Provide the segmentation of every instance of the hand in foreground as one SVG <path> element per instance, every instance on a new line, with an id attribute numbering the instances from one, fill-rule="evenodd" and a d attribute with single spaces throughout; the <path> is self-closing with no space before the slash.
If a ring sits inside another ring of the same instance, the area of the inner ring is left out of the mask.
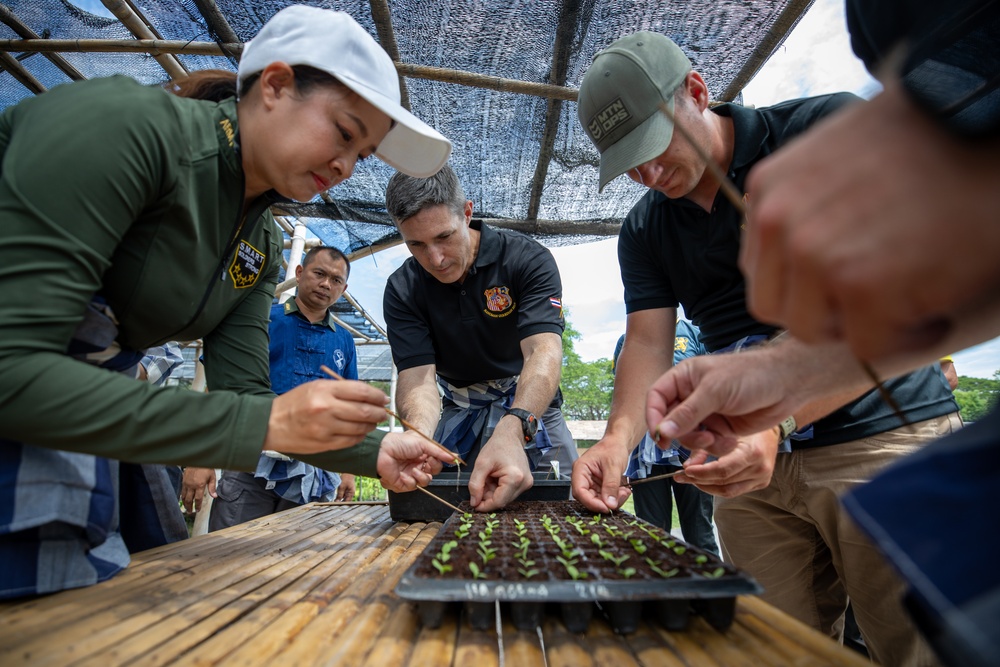
<path id="1" fill-rule="evenodd" d="M 732 450 L 716 460 L 705 463 L 708 455 L 704 450 L 694 452 L 684 464 L 684 472 L 674 477 L 674 481 L 681 483 L 690 483 L 710 494 L 730 498 L 749 492 L 765 488 L 769 485 L 773 472 L 778 446 L 777 429 L 773 428 L 753 435 L 740 437 Z"/>
<path id="2" fill-rule="evenodd" d="M 574 463 L 572 473 L 572 490 L 574 497 L 594 512 L 607 513 L 621 506 L 631 493 L 629 489 L 621 484 L 622 476 L 627 468 L 629 450 L 620 446 L 609 439 L 605 438 L 592 446 Z"/>
<path id="3" fill-rule="evenodd" d="M 417 486 L 425 487 L 442 468 L 442 462 L 451 463 L 455 456 L 432 444 L 414 431 L 388 433 L 382 441 L 377 460 L 377 469 L 381 483 L 385 488 L 397 492 L 413 491 Z"/>
<path id="4" fill-rule="evenodd" d="M 382 392 L 362 382 L 345 380 L 316 380 L 299 386 L 274 399 L 263 449 L 280 451 L 291 456 L 346 448 L 358 443 L 386 417 L 387 396 Z"/>
<path id="5" fill-rule="evenodd" d="M 341 482 L 336 491 L 335 501 L 340 502 L 348 502 L 353 501 L 356 489 L 356 484 L 355 475 L 346 473 L 340 473 Z"/>
<path id="6" fill-rule="evenodd" d="M 842 111 L 756 166 L 746 183 L 752 206 L 739 262 L 746 278 L 749 310 L 760 320 L 780 325 L 805 342 L 846 340 L 858 358 L 874 361 L 894 353 L 919 351 L 937 342 L 960 317 L 988 300 L 1000 285 L 1000 264 L 995 257 L 1000 244 L 1000 225 L 995 224 L 1000 202 L 998 140 L 962 141 L 951 135 L 914 106 L 898 83 L 892 82 L 873 100 Z"/>
<path id="7" fill-rule="evenodd" d="M 516 433 L 503 422 L 499 424 L 488 442 L 484 445 L 475 462 L 469 481 L 470 503 L 474 510 L 481 512 L 490 512 L 502 508 L 533 486 L 534 481 L 528 460 L 522 445 L 523 441 L 519 422 L 511 419 L 506 422 L 517 423 Z"/>
<path id="8" fill-rule="evenodd" d="M 195 513 L 201 510 L 206 488 L 209 495 L 213 498 L 217 498 L 216 487 L 216 477 L 214 469 L 206 468 L 186 467 L 183 474 L 180 499 L 186 513 Z"/>
<path id="9" fill-rule="evenodd" d="M 694 357 L 683 361 L 659 378 L 647 393 L 646 410 L 647 424 L 650 433 L 662 443 L 676 438 L 687 447 L 723 457 L 738 446 L 735 436 L 752 434 L 771 427 L 780 422 L 806 402 L 805 392 L 794 392 L 797 383 L 795 364 L 782 363 L 780 354 L 772 347 L 743 352 L 737 355 L 724 354 Z"/>

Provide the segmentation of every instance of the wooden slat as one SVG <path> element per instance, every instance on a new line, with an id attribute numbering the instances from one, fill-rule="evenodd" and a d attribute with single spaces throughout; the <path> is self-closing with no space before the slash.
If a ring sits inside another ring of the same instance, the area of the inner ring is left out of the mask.
<path id="1" fill-rule="evenodd" d="M 575 635 L 569 632 L 560 620 L 547 615 L 542 624 L 548 667 L 594 667 L 595 664 L 591 656 Z"/>
<path id="2" fill-rule="evenodd" d="M 641 666 L 625 638 L 614 633 L 610 625 L 602 622 L 592 622 L 588 628 L 585 636 L 595 663 L 599 665 L 614 665 L 618 667 L 639 667 Z"/>
<path id="3" fill-rule="evenodd" d="M 377 543 L 381 530 L 375 526 L 366 530 L 342 536 L 336 549 L 332 548 L 322 556 L 314 551 L 306 550 L 280 565 L 293 564 L 292 568 L 276 566 L 262 572 L 257 577 L 249 577 L 214 594 L 181 606 L 179 610 L 157 608 L 161 620 L 146 624 L 142 631 L 136 633 L 114 646 L 110 653 L 94 656 L 93 667 L 101 667 L 106 654 L 123 661 L 143 656 L 143 664 L 163 664 L 163 660 L 172 659 L 208 639 L 216 632 L 234 623 L 253 610 L 274 600 L 295 600 L 307 595 L 320 583 L 332 576 L 343 576 L 344 569 L 366 549 Z M 144 657 L 150 650 L 162 646 L 154 658 Z"/>
<path id="4" fill-rule="evenodd" d="M 403 665 L 411 654 L 414 642 L 420 630 L 419 618 L 410 605 L 396 598 L 389 616 L 380 631 L 371 650 L 363 662 L 357 663 L 367 667 L 379 667 Z"/>
<path id="5" fill-rule="evenodd" d="M 439 523 L 391 523 L 385 504 L 362 506 L 336 504 L 308 506 L 137 555 L 133 567 L 105 584 L 28 601 L 0 605 L 0 665 L 72 665 L 98 667 L 130 665 L 405 665 L 431 667 L 471 664 L 488 667 L 501 664 L 497 630 L 473 630 L 451 609 L 438 629 L 421 628 L 415 608 L 393 594 L 398 579 L 440 529 Z M 696 617 L 687 631 L 667 632 L 646 618 L 635 633 L 620 637 L 596 614 L 585 634 L 570 633 L 555 615 L 543 619 L 544 654 L 536 632 L 515 630 L 507 613 L 502 619 L 503 664 L 521 667 L 612 665 L 624 667 L 714 667 L 803 665 L 860 667 L 868 662 L 755 598 L 739 598 L 734 625 L 723 634 Z"/>
<path id="6" fill-rule="evenodd" d="M 740 598 L 738 609 L 741 607 L 758 619 L 764 627 L 770 628 L 772 634 L 785 637 L 797 644 L 804 652 L 828 661 L 832 664 L 847 667 L 871 667 L 871 663 L 858 654 L 835 643 L 792 617 L 754 597 Z"/>
<path id="7" fill-rule="evenodd" d="M 277 565 L 284 569 L 306 559 L 315 558 L 315 552 L 308 550 L 310 540 L 301 540 L 281 553 L 277 551 L 264 559 L 253 553 L 234 558 L 225 570 L 216 569 L 210 560 L 201 562 L 188 572 L 159 581 L 155 589 L 143 588 L 120 600 L 114 607 L 88 614 L 81 620 L 60 630 L 60 635 L 67 644 L 62 653 L 49 653 L 49 660 L 38 658 L 33 665 L 64 664 L 71 659 L 78 660 L 110 650 L 115 644 L 129 637 L 136 632 L 173 615 L 184 613 L 190 605 L 210 596 L 226 597 L 225 592 L 232 587 L 248 581 L 253 589 L 268 581 L 260 575 L 268 566 Z M 19 652 L 21 656 L 38 655 L 52 642 L 48 633 L 40 633 L 35 640 L 21 644 Z M 359 537 L 336 526 L 332 529 L 338 536 L 338 545 L 347 545 Z M 290 595 L 285 591 L 280 591 L 279 596 Z M 273 595 L 267 602 L 273 605 Z"/>
<path id="8" fill-rule="evenodd" d="M 531 630 L 517 630 L 510 619 L 505 617 L 503 621 L 503 641 L 505 665 L 520 667 L 545 667 L 545 657 L 537 633 Z"/>
<path id="9" fill-rule="evenodd" d="M 641 623 L 635 634 L 629 636 L 629 644 L 642 665 L 646 667 L 690 667 L 687 663 L 665 643 L 653 629 L 646 623 Z"/>
<path id="10" fill-rule="evenodd" d="M 458 614 L 450 613 L 446 614 L 442 624 L 438 629 L 422 628 L 410 657 L 407 667 L 450 667 L 454 662 L 458 633 Z"/>

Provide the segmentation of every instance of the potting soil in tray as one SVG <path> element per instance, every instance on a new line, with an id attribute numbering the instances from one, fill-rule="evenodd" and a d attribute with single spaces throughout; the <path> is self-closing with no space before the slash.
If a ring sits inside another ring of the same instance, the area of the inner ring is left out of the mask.
<path id="1" fill-rule="evenodd" d="M 640 618 L 655 619 L 669 630 L 685 629 L 691 612 L 699 613 L 718 630 L 726 630 L 733 621 L 736 595 L 756 594 L 763 590 L 752 578 L 705 552 L 632 515 L 620 511 L 610 515 L 596 515 L 576 501 L 518 501 L 493 514 L 472 513 L 467 502 L 459 506 L 464 514 L 453 514 L 397 584 L 396 594 L 417 604 L 422 623 L 430 628 L 439 627 L 450 604 L 463 603 L 470 623 L 478 628 L 492 627 L 497 601 L 502 602 L 518 629 L 534 629 L 546 609 L 560 611 L 564 624 L 573 632 L 585 631 L 596 606 L 605 613 L 617 633 L 628 633 L 636 630 Z"/>

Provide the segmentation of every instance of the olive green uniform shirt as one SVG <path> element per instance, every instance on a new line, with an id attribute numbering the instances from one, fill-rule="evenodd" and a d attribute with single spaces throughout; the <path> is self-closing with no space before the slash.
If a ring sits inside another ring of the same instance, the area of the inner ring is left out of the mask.
<path id="1" fill-rule="evenodd" d="M 238 148 L 238 129 L 235 100 L 214 103 L 179 98 L 122 76 L 63 85 L 7 109 L 0 117 L 0 367 L 0 436 L 41 446 L 137 462 L 175 463 L 253 471 L 265 438 L 272 400 L 268 377 L 267 318 L 280 267 L 281 236 L 266 208 L 277 195 L 264 195 L 243 211 L 244 179 Z M 157 388 L 67 357 L 67 347 L 94 293 L 102 293 L 119 321 L 119 344 L 138 350 L 167 341 L 203 338 L 208 395 L 181 388 Z M 374 476 L 380 433 L 354 448 L 301 458 L 323 468 Z"/>

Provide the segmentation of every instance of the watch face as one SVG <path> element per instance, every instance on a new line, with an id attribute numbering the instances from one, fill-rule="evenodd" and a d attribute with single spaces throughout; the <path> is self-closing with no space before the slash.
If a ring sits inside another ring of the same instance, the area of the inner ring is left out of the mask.
<path id="1" fill-rule="evenodd" d="M 518 417 L 522 424 L 522 430 L 526 440 L 530 441 L 535 435 L 538 429 L 538 424 L 537 419 L 534 414 L 522 409 L 515 408 L 510 410 L 510 413 Z"/>

